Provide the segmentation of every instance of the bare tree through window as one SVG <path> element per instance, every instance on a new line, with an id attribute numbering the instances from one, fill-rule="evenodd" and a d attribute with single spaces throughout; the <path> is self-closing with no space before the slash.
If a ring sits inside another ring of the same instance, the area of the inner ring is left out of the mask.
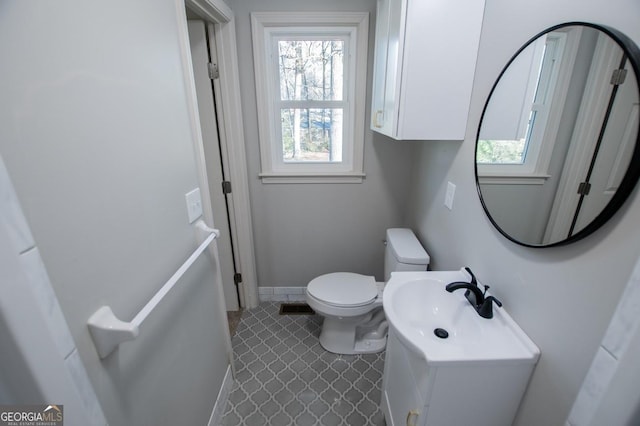
<path id="1" fill-rule="evenodd" d="M 283 102 L 280 111 L 282 127 L 283 160 L 289 162 L 342 162 L 343 121 L 344 109 L 337 101 L 344 101 L 344 40 L 278 40 L 280 98 Z"/>

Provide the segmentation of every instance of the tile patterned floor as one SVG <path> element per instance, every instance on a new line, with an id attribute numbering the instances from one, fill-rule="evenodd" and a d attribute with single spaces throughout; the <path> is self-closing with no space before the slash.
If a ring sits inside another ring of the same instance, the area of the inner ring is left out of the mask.
<path id="1" fill-rule="evenodd" d="M 244 311 L 236 333 L 232 340 L 236 361 L 237 378 L 228 401 L 222 423 L 224 426 L 241 425 L 347 425 L 351 426 L 368 425 L 385 425 L 384 416 L 379 407 L 384 359 L 384 353 L 360 355 L 337 355 L 325 351 L 318 342 L 321 320 L 318 315 L 278 315 L 279 302 L 262 302 L 258 308 Z"/>

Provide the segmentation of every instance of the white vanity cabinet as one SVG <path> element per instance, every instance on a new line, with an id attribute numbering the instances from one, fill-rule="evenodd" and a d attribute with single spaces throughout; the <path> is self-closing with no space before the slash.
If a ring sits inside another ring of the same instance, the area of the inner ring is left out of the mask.
<path id="1" fill-rule="evenodd" d="M 476 363 L 467 363 L 433 364 L 404 345 L 399 339 L 395 330 L 390 328 L 385 358 L 381 403 L 387 426 L 511 426 L 534 367 L 530 361 L 487 361 Z"/>
<path id="2" fill-rule="evenodd" d="M 464 140 L 484 9 L 484 0 L 378 0 L 377 8 L 371 127 L 375 131 L 395 139 L 414 140 Z"/>
<path id="3" fill-rule="evenodd" d="M 387 426 L 410 425 L 423 425 L 426 414 L 425 400 L 427 400 L 429 391 L 428 386 L 429 369 L 424 362 L 412 352 L 407 350 L 399 341 L 391 329 L 388 335 L 383 377 L 383 388 L 381 404 L 385 415 Z"/>

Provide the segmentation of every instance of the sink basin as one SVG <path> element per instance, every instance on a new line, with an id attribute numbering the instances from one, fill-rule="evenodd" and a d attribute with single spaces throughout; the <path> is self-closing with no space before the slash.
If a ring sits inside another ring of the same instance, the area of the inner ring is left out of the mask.
<path id="1" fill-rule="evenodd" d="M 482 318 L 464 296 L 465 290 L 459 290 L 449 293 L 444 289 L 447 284 L 456 281 L 470 282 L 470 275 L 463 269 L 457 271 L 440 271 L 394 272 L 384 289 L 383 304 L 387 319 L 395 334 L 402 343 L 426 359 L 430 364 L 511 362 L 536 364 L 540 351 L 503 308 L 494 305 L 494 316 L 490 319 Z M 442 337 L 436 336 L 435 329 L 443 329 L 447 333 L 438 332 Z M 480 289 L 485 288 L 479 283 Z"/>

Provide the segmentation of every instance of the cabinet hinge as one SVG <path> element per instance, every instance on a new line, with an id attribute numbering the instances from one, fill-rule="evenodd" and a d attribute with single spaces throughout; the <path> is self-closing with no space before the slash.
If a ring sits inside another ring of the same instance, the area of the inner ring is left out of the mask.
<path id="1" fill-rule="evenodd" d="M 212 63 L 208 63 L 208 70 L 209 78 L 213 80 L 219 78 L 219 72 L 217 64 Z"/>
<path id="2" fill-rule="evenodd" d="M 237 285 L 242 282 L 242 277 L 241 273 L 235 273 L 234 276 L 234 284 Z"/>
<path id="3" fill-rule="evenodd" d="M 589 194 L 591 188 L 591 184 L 588 182 L 581 182 L 578 187 L 578 189 L 577 193 L 581 195 L 585 195 L 585 196 Z"/>
<path id="4" fill-rule="evenodd" d="M 224 195 L 230 194 L 232 191 L 231 186 L 231 182 L 229 181 L 223 181 L 222 184 L 222 190 Z"/>
<path id="5" fill-rule="evenodd" d="M 623 84 L 626 78 L 627 73 L 627 69 L 614 69 L 612 73 L 610 84 L 615 85 L 619 85 Z"/>

